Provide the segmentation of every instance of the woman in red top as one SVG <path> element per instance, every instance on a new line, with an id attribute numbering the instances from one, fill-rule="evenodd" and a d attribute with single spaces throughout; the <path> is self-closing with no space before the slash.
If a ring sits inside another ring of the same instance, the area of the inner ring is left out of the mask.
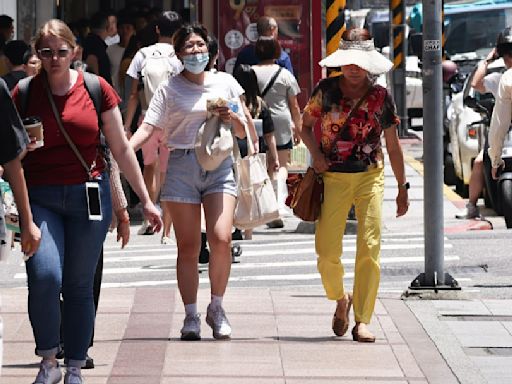
<path id="1" fill-rule="evenodd" d="M 68 362 L 64 383 L 83 383 L 80 369 L 85 360 L 94 324 L 93 281 L 97 262 L 111 219 L 111 201 L 108 178 L 100 145 L 100 132 L 96 110 L 84 84 L 83 73 L 69 69 L 76 45 L 74 36 L 64 22 L 50 19 L 38 32 L 35 41 L 35 48 L 42 62 L 42 72 L 31 80 L 28 101 L 25 110 L 27 116 L 39 116 L 44 126 L 44 145 L 31 151 L 23 161 L 35 223 L 41 228 L 42 236 L 40 249 L 26 263 L 29 293 L 29 314 L 36 343 L 36 352 L 43 358 L 35 383 L 58 383 L 63 377 L 55 357 L 59 349 L 60 319 L 59 298 L 61 291 L 65 302 L 62 315 L 65 356 Z M 142 201 L 146 217 L 158 231 L 161 225 L 159 213 L 150 200 L 135 157 L 123 133 L 121 116 L 118 109 L 119 97 L 104 79 L 99 78 L 102 94 L 102 131 L 119 166 Z M 54 101 L 62 124 L 86 164 L 82 164 L 66 140 L 52 111 L 50 96 Z M 102 215 L 91 216 L 87 204 L 93 204 L 95 190 L 100 202 Z M 86 189 L 86 182 L 93 182 L 98 189 Z M 12 95 L 19 104 L 18 89 Z"/>
<path id="2" fill-rule="evenodd" d="M 331 328 L 337 336 L 342 336 L 347 332 L 349 324 L 348 314 L 353 300 L 356 326 L 352 330 L 353 340 L 363 342 L 375 342 L 375 337 L 367 327 L 373 313 L 380 279 L 379 261 L 381 233 L 381 214 L 384 186 L 383 155 L 380 136 L 384 136 L 391 165 L 398 185 L 397 208 L 397 217 L 405 214 L 408 209 L 408 184 L 405 179 L 404 162 L 396 127 L 399 122 L 392 99 L 385 88 L 373 84 L 372 78 L 391 69 L 392 63 L 375 50 L 373 40 L 366 29 L 351 29 L 344 33 L 338 50 L 319 63 L 327 67 L 341 68 L 343 75 L 324 79 L 318 84 L 304 110 L 301 137 L 311 153 L 315 170 L 323 174 L 324 186 L 324 197 L 315 236 L 316 250 L 318 257 L 318 267 L 328 299 L 338 301 Z M 344 269 L 341 262 L 342 242 L 348 212 L 353 203 L 355 205 L 358 227 L 353 296 L 345 293 L 343 282 Z M 318 118 L 321 119 L 321 142 L 319 147 L 313 133 L 313 128 Z"/>

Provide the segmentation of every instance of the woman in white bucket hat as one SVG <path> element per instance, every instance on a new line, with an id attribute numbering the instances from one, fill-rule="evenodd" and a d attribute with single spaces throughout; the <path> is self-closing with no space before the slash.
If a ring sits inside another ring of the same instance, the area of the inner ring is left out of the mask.
<path id="1" fill-rule="evenodd" d="M 375 337 L 367 327 L 373 314 L 380 278 L 379 260 L 381 235 L 381 214 L 384 184 L 383 156 L 381 138 L 383 132 L 392 169 L 398 185 L 396 217 L 406 214 L 408 207 L 408 191 L 409 185 L 406 181 L 403 156 L 397 133 L 398 118 L 393 100 L 386 89 L 373 83 L 372 78 L 391 69 L 392 63 L 375 50 L 373 40 L 366 29 L 349 29 L 343 34 L 339 49 L 320 62 L 321 66 L 341 69 L 342 75 L 321 80 L 316 87 L 304 110 L 301 137 L 311 153 L 315 170 L 323 175 L 324 185 L 324 198 L 316 230 L 316 251 L 318 255 L 318 267 L 328 299 L 338 301 L 331 328 L 337 336 L 343 336 L 348 330 L 350 308 L 353 302 L 356 323 L 352 331 L 353 340 L 361 342 L 375 342 Z M 342 242 L 348 211 L 354 203 L 358 224 L 356 259 L 355 263 L 353 295 L 345 292 L 343 283 L 344 269 L 341 262 Z M 321 120 L 320 146 L 313 131 L 317 118 Z"/>

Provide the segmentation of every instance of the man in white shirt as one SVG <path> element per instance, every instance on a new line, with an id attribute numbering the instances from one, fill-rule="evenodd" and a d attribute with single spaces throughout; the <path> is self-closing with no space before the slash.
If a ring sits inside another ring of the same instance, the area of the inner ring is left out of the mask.
<path id="1" fill-rule="evenodd" d="M 512 118 L 512 70 L 510 69 L 512 66 L 512 27 L 507 27 L 500 35 L 498 42 L 501 38 L 501 46 L 499 46 L 507 67 L 507 71 L 503 75 L 499 83 L 498 93 L 495 104 L 488 136 L 489 145 L 488 152 L 492 165 L 492 177 L 498 180 L 498 169 L 504 166 L 504 162 L 502 158 L 502 154 L 503 144 L 510 127 Z"/>
<path id="2" fill-rule="evenodd" d="M 140 49 L 136 54 L 127 70 L 127 74 L 134 79 L 128 102 L 127 109 L 124 119 L 125 132 L 130 136 L 130 129 L 139 100 L 143 106 L 141 123 L 145 113 L 145 109 L 149 104 L 147 88 L 142 95 L 138 88 L 143 70 L 148 62 L 148 56 L 156 52 L 160 55 L 165 56 L 169 63 L 170 77 L 179 74 L 183 67 L 181 62 L 175 54 L 172 42 L 172 36 L 183 24 L 181 17 L 178 13 L 171 11 L 166 11 L 156 20 L 156 32 L 158 36 L 158 42 L 151 46 Z M 142 146 L 144 165 L 143 176 L 152 201 L 156 202 L 160 186 L 160 181 L 165 175 L 169 150 L 166 144 L 162 142 L 163 132 L 155 132 L 151 138 Z M 164 229 L 162 235 L 162 244 L 170 243 L 169 233 L 172 222 L 169 214 L 164 211 Z M 145 221 L 137 234 L 153 234 L 151 227 Z"/>
<path id="3" fill-rule="evenodd" d="M 471 85 L 475 90 L 481 93 L 492 93 L 498 104 L 498 88 L 503 74 L 498 72 L 487 74 L 487 67 L 489 63 L 498 58 L 502 57 L 507 70 L 512 67 L 512 43 L 507 43 L 503 41 L 503 32 L 498 38 L 497 47 L 490 52 L 485 60 L 480 63 L 474 75 Z M 483 150 L 481 150 L 474 161 L 469 183 L 469 198 L 466 207 L 455 216 L 459 219 L 470 219 L 480 217 L 480 213 L 477 204 L 478 199 L 483 191 L 484 183 Z M 489 132 L 489 145 L 491 145 L 491 129 Z"/>

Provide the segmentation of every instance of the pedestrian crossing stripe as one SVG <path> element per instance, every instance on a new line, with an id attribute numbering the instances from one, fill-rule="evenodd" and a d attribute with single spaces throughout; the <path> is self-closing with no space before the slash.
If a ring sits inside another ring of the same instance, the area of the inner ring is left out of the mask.
<path id="1" fill-rule="evenodd" d="M 283 261 L 275 262 L 247 263 L 233 264 L 231 270 L 249 269 L 275 268 L 284 267 L 288 267 L 292 268 L 301 267 L 316 267 L 316 260 L 303 260 L 301 261 Z M 133 274 L 152 273 L 158 272 L 160 273 L 175 269 L 174 265 L 172 266 L 168 266 L 154 265 L 156 266 L 132 267 L 108 268 L 103 268 L 103 275 Z M 389 257 L 381 258 L 380 264 L 406 263 L 413 263 L 424 262 L 424 258 L 420 256 L 406 256 L 404 257 Z M 355 259 L 351 258 L 343 259 L 343 264 L 346 266 L 355 264 Z M 444 261 L 457 261 L 461 258 L 457 256 L 446 256 Z M 26 273 L 18 273 L 13 277 L 16 279 L 26 279 Z M 272 277 L 277 275 L 268 275 Z"/>
<path id="2" fill-rule="evenodd" d="M 262 251 L 251 250 L 245 251 L 248 247 L 244 244 L 240 244 L 243 250 L 243 254 L 246 256 L 252 256 L 275 255 L 277 253 L 281 255 L 288 254 L 308 253 L 309 252 L 315 253 L 314 247 L 294 249 L 282 249 L 287 247 L 281 244 L 275 244 L 279 245 L 279 249 L 260 250 Z M 105 251 L 105 256 L 119 254 L 147 253 L 176 253 L 176 250 L 173 252 L 169 249 L 158 247 L 160 248 L 151 248 L 149 247 L 145 249 L 130 249 L 110 251 Z M 388 244 L 384 242 L 381 245 L 381 250 L 393 250 L 416 249 L 424 249 L 424 243 L 408 244 Z M 356 245 L 348 245 L 345 241 L 343 248 L 343 252 L 356 252 Z M 453 248 L 453 244 L 444 244 L 444 249 L 449 249 Z M 294 245 L 303 245 L 295 243 Z"/>
<path id="3" fill-rule="evenodd" d="M 229 280 L 230 283 L 243 282 L 270 281 L 303 281 L 316 280 L 320 281 L 320 275 L 318 274 L 303 274 L 279 275 L 242 276 L 230 277 Z M 153 281 L 149 280 L 145 281 L 125 282 L 117 283 L 103 283 L 101 288 L 116 288 L 139 287 L 148 286 L 177 285 L 177 279 L 171 279 L 169 280 Z M 353 272 L 346 272 L 344 278 L 347 279 L 353 279 L 354 275 Z M 209 279 L 201 277 L 199 280 L 199 284 L 209 284 Z M 400 284 L 405 289 L 411 281 L 396 282 L 396 284 Z M 461 283 L 470 281 L 472 279 L 466 278 L 457 278 L 457 282 Z M 379 292 L 383 292 L 380 288 Z"/>

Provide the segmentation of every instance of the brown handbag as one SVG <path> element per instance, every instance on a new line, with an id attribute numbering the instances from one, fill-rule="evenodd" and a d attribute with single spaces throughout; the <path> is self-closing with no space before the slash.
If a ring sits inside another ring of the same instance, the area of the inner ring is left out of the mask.
<path id="1" fill-rule="evenodd" d="M 324 186 L 322 175 L 315 172 L 313 168 L 309 167 L 304 175 L 296 181 L 294 190 L 292 189 L 292 195 L 289 205 L 295 215 L 304 221 L 309 221 L 313 222 L 319 219 L 322 202 L 323 202 Z"/>

